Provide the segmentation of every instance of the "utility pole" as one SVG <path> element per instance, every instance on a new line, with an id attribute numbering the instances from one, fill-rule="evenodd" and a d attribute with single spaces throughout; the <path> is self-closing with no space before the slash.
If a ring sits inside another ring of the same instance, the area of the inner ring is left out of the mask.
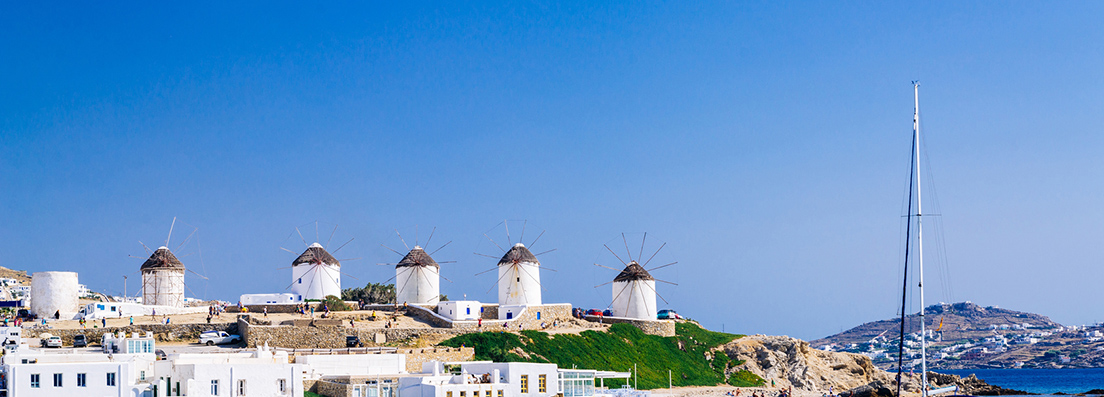
<path id="1" fill-rule="evenodd" d="M 637 365 L 638 364 L 634 363 L 634 369 L 633 373 L 634 379 L 634 389 L 638 389 L 638 374 Z"/>
<path id="2" fill-rule="evenodd" d="M 673 371 L 669 370 L 669 389 L 673 388 L 672 372 Z"/>
<path id="3" fill-rule="evenodd" d="M 124 303 L 127 299 L 127 277 L 128 276 L 124 275 L 124 295 L 123 297 Z"/>

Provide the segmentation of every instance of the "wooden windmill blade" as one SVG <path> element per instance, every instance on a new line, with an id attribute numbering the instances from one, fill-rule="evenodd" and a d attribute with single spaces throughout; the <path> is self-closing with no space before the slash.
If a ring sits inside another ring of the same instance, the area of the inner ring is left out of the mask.
<path id="1" fill-rule="evenodd" d="M 538 279 L 534 276 L 527 270 L 519 264 L 514 264 L 513 266 L 517 269 L 518 269 L 523 273 L 533 279 L 542 290 L 547 292 L 548 290 L 542 286 L 540 280 Z"/>
<path id="2" fill-rule="evenodd" d="M 501 276 L 500 276 L 498 280 L 492 285 L 490 289 L 488 289 L 486 293 L 490 293 L 494 288 L 496 286 L 500 283 L 505 276 L 510 275 L 510 272 L 506 272 Z"/>
<path id="3" fill-rule="evenodd" d="M 401 256 L 405 255 L 383 244 L 379 244 L 383 247 Z"/>
<path id="4" fill-rule="evenodd" d="M 648 285 L 656 295 L 658 297 L 664 301 L 665 303 L 669 305 L 669 303 L 666 299 L 662 297 L 662 295 L 658 293 L 659 292 L 655 290 L 655 288 L 650 285 L 646 284 L 644 285 Z"/>
<path id="5" fill-rule="evenodd" d="M 620 272 L 621 270 L 606 266 L 596 263 L 593 264 L 596 266 Z"/>
<path id="6" fill-rule="evenodd" d="M 605 244 L 603 244 L 604 247 L 619 260 L 622 264 L 627 265 L 627 263 L 620 258 L 616 253 Z"/>
<path id="7" fill-rule="evenodd" d="M 442 249 L 449 245 L 452 241 L 451 240 L 449 241 L 429 254 L 431 256 L 435 254 Z M 427 244 L 428 246 L 428 241 Z"/>
<path id="8" fill-rule="evenodd" d="M 647 269 L 647 271 L 651 272 L 652 271 L 677 264 L 679 262 L 675 261 L 677 262 L 673 262 L 660 266 L 651 269 Z"/>

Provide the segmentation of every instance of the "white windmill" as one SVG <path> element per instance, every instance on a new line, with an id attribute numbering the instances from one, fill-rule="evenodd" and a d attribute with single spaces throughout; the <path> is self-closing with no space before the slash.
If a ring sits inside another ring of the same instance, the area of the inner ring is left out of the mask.
<path id="1" fill-rule="evenodd" d="M 540 269 L 554 270 L 542 266 L 536 256 L 556 250 L 554 249 L 539 253 L 534 255 L 521 241 L 524 236 L 525 226 L 523 226 L 521 238 L 509 250 L 505 250 L 485 233 L 484 235 L 497 247 L 504 252 L 496 267 L 476 274 L 477 275 L 497 270 L 499 275 L 496 283 L 498 287 L 498 303 L 500 307 L 500 318 L 504 316 L 509 317 L 502 308 L 508 306 L 530 306 L 542 304 L 541 292 Z M 543 230 L 540 235 L 530 243 L 531 247 L 544 234 Z M 508 223 L 505 221 L 508 242 L 510 239 Z M 478 255 L 494 258 L 492 256 L 476 253 Z"/>
<path id="2" fill-rule="evenodd" d="M 440 275 L 440 264 L 430 256 L 451 243 L 450 241 L 438 248 L 431 253 L 427 253 L 417 240 L 416 245 L 408 251 L 399 262 L 394 264 L 396 273 L 395 277 L 396 285 L 396 304 L 405 304 L 403 303 L 434 305 L 440 302 L 440 279 L 445 278 Z M 429 237 L 426 244 L 429 245 L 435 232 L 435 227 Z M 405 246 L 407 246 L 400 233 L 396 229 L 396 233 Z M 403 254 L 382 244 L 380 245 L 400 255 Z M 439 263 L 451 263 L 454 261 L 447 261 Z"/>
<path id="3" fill-rule="evenodd" d="M 142 304 L 175 307 L 183 307 L 185 302 L 185 272 L 190 272 L 204 279 L 205 277 L 185 268 L 183 264 L 168 247 L 175 224 L 176 218 L 174 217 L 164 245 L 152 251 L 140 241 L 139 242 L 150 255 L 140 267 L 142 278 Z M 180 249 L 187 243 L 199 228 L 195 228 L 189 235 L 176 249 Z M 142 258 L 131 255 L 131 257 Z"/>
<path id="4" fill-rule="evenodd" d="M 648 320 L 655 320 L 657 312 L 657 296 L 667 302 L 658 293 L 655 286 L 656 281 L 677 285 L 671 282 L 655 279 L 645 267 L 666 244 L 661 245 L 651 257 L 643 265 L 638 262 L 641 258 L 646 240 L 646 232 L 637 259 L 633 259 L 624 234 L 622 236 L 629 261 L 625 262 L 604 243 L 604 247 L 620 261 L 625 266 L 615 278 L 610 282 L 596 286 L 598 287 L 612 283 L 612 300 L 609 307 L 613 317 L 618 317 Z M 676 264 L 678 262 L 673 262 L 650 269 L 655 270 Z M 594 265 L 617 271 L 619 269 L 596 264 Z"/>
<path id="5" fill-rule="evenodd" d="M 341 275 L 346 273 L 341 272 L 341 262 L 323 247 L 318 241 L 308 245 L 297 227 L 295 229 L 303 242 L 307 247 L 305 251 L 292 261 L 292 282 L 288 288 L 302 300 L 324 300 L 326 296 L 341 296 Z M 354 239 L 351 239 L 334 251 L 336 253 Z M 295 252 L 282 247 L 280 248 L 295 255 Z M 332 240 L 333 232 L 329 238 Z M 337 225 L 334 230 L 336 233 Z"/>

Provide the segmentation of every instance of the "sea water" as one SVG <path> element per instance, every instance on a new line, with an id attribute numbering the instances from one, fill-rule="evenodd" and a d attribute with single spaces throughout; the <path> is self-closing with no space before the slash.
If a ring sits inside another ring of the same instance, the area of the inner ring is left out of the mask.
<path id="1" fill-rule="evenodd" d="M 1064 393 L 1068 394 L 1081 393 L 1094 389 L 1104 389 L 1104 368 L 1094 368 L 1090 369 L 986 369 L 938 370 L 934 372 L 953 374 L 966 377 L 973 373 L 978 378 L 984 380 L 989 384 L 1006 388 L 1042 394 Z"/>

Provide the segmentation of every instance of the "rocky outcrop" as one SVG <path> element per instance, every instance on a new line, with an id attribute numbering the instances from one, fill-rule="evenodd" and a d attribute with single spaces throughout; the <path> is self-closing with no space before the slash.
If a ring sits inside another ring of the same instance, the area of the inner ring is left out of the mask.
<path id="1" fill-rule="evenodd" d="M 960 388 L 959 394 L 963 394 L 980 396 L 1003 395 L 1026 395 L 1033 394 L 1023 391 L 1003 388 L 998 386 L 990 385 L 983 380 L 979 379 L 973 374 L 964 378 L 957 375 L 934 373 L 936 372 L 928 372 L 928 378 L 930 383 L 941 385 L 940 387 L 956 385 Z"/>
<path id="2" fill-rule="evenodd" d="M 726 353 L 730 359 L 743 361 L 730 369 L 731 373 L 746 369 L 778 387 L 821 393 L 833 392 L 852 397 L 888 397 L 896 395 L 897 388 L 896 375 L 876 368 L 868 357 L 858 354 L 822 351 L 812 348 L 808 342 L 784 336 L 755 335 L 738 339 L 718 348 Z M 958 376 L 928 372 L 929 384 L 933 389 L 955 385 L 960 387 L 960 394 L 979 395 L 1021 395 L 1030 393 L 993 386 L 973 376 L 963 378 Z M 901 391 L 917 395 L 920 391 L 920 376 L 905 374 Z"/>
<path id="3" fill-rule="evenodd" d="M 877 380 L 891 382 L 886 373 L 876 369 L 868 357 L 856 354 L 829 352 L 813 349 L 808 342 L 784 336 L 755 335 L 738 339 L 721 347 L 730 359 L 744 362 L 735 366 L 730 371 L 747 370 L 780 387 L 792 387 L 796 389 L 817 392 L 838 392 L 869 384 Z"/>

